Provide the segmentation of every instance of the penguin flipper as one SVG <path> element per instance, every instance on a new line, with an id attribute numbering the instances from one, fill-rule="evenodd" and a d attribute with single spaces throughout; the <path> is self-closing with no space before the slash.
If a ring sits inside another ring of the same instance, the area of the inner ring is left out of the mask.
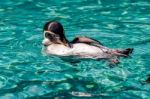
<path id="1" fill-rule="evenodd" d="M 104 45 L 102 43 L 94 39 L 87 37 L 77 37 L 72 41 L 70 42 L 73 43 L 84 43 L 92 45 Z"/>

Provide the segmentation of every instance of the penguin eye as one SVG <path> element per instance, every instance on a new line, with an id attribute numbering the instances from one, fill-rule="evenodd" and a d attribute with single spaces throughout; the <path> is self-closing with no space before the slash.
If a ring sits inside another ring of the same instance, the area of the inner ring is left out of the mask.
<path id="1" fill-rule="evenodd" d="M 55 39 L 52 34 L 48 33 L 45 33 L 45 37 L 49 39 L 50 40 L 54 40 Z"/>
<path id="2" fill-rule="evenodd" d="M 45 35 L 46 38 L 52 38 L 51 34 L 50 34 L 46 32 Z"/>
<path id="3" fill-rule="evenodd" d="M 59 36 L 54 34 L 51 34 L 46 32 L 45 35 L 45 37 L 51 39 L 51 40 L 54 39 L 59 38 Z"/>

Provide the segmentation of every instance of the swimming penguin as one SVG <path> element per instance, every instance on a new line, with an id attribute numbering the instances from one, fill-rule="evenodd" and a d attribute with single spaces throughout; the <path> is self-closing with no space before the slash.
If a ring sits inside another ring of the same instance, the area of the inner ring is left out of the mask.
<path id="1" fill-rule="evenodd" d="M 86 37 L 77 37 L 73 39 L 75 40 L 70 41 L 70 42 L 66 39 L 63 27 L 61 23 L 54 21 L 50 21 L 45 24 L 43 29 L 44 33 L 44 38 L 43 42 L 42 42 L 45 47 L 45 53 L 48 54 L 56 55 L 61 56 L 76 56 L 82 58 L 102 59 L 112 59 L 112 62 L 117 63 L 119 62 L 117 58 L 118 57 L 122 56 L 125 57 L 129 56 L 130 52 L 131 54 L 133 50 L 133 48 L 121 49 L 112 49 L 104 46 L 98 41 L 94 39 Z"/>

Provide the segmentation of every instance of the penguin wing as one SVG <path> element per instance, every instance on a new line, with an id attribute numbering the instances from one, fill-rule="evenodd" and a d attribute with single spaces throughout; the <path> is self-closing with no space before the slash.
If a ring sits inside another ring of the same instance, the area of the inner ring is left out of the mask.
<path id="1" fill-rule="evenodd" d="M 86 37 L 77 37 L 72 41 L 70 42 L 73 43 L 84 43 L 92 45 L 96 45 L 94 46 L 98 45 L 96 46 L 100 45 L 104 45 L 102 43 L 94 39 L 93 39 Z"/>

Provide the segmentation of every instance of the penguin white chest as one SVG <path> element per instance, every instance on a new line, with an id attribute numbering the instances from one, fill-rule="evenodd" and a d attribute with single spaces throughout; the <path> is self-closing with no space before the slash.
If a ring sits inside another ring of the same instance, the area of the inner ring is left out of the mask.
<path id="1" fill-rule="evenodd" d="M 93 57 L 94 55 L 94 57 L 98 55 L 99 54 L 103 53 L 101 49 L 97 47 L 88 45 L 86 44 L 81 43 L 77 43 L 72 45 L 74 47 L 70 48 L 60 44 L 53 44 L 47 47 L 46 52 L 47 54 L 51 54 L 63 56 L 76 55 L 82 57 L 90 57 L 88 56 Z"/>

